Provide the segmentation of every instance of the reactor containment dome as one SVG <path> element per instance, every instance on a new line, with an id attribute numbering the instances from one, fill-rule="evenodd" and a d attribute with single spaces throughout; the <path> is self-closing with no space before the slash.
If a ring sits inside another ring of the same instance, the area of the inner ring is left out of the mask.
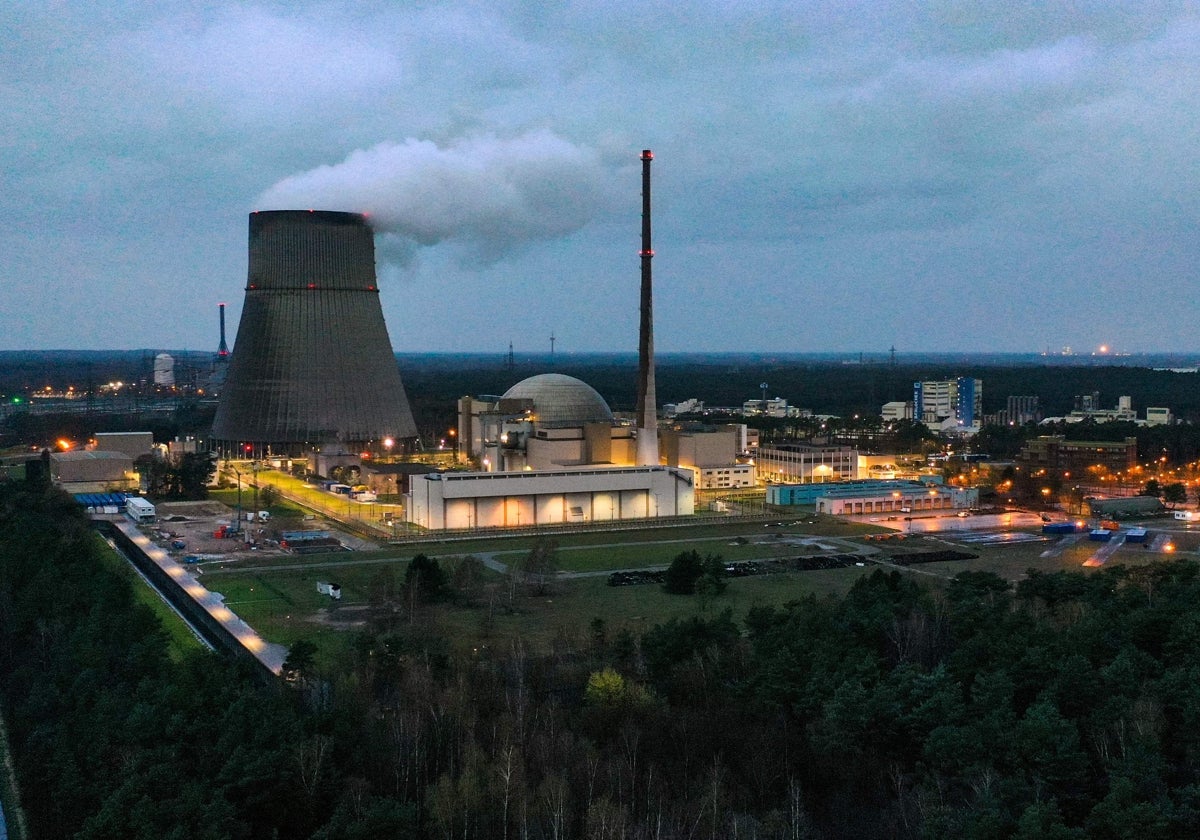
<path id="1" fill-rule="evenodd" d="M 614 418 L 610 408 L 600 394 L 582 380 L 562 374 L 548 373 L 527 378 L 514 385 L 503 395 L 501 399 L 524 399 L 533 401 L 535 422 L 540 426 L 551 427 L 577 426 L 595 422 L 612 422 Z"/>
<path id="2" fill-rule="evenodd" d="M 250 214 L 248 276 L 242 313 L 225 385 L 214 421 L 212 437 L 218 448 L 259 457 L 268 453 L 295 454 L 335 443 L 354 449 L 416 437 L 416 429 L 382 313 L 376 278 L 373 233 L 364 215 L 346 212 L 285 210 Z"/>

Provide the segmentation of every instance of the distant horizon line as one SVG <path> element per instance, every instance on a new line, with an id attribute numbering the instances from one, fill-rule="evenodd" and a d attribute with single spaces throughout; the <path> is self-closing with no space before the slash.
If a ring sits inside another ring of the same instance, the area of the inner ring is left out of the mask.
<path id="1" fill-rule="evenodd" d="M 764 357 L 815 357 L 840 359 L 850 364 L 857 363 L 859 359 L 897 359 L 919 357 L 970 356 L 983 357 L 1016 357 L 1053 360 L 1116 360 L 1151 357 L 1170 358 L 1195 358 L 1200 363 L 1200 350 L 1144 350 L 1124 352 L 1048 353 L 1041 351 L 995 350 L 814 350 L 681 350 L 659 349 L 655 358 L 685 356 Z M 394 350 L 395 356 L 443 356 L 505 358 L 540 360 L 573 357 L 615 356 L 637 358 L 637 351 L 624 349 L 600 350 L 511 351 L 506 349 L 488 350 Z M 217 355 L 218 350 L 181 348 L 139 347 L 135 348 L 86 348 L 0 349 L 0 355 L 41 354 L 130 354 L 173 353 L 191 355 Z"/>

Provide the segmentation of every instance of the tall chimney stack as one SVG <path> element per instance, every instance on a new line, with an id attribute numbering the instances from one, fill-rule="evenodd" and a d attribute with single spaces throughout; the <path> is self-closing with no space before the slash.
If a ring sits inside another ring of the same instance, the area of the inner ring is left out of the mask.
<path id="1" fill-rule="evenodd" d="M 229 352 L 226 340 L 225 315 L 225 303 L 219 303 L 219 314 L 220 338 L 218 352 L 218 357 L 225 358 L 229 356 Z"/>
<path id="2" fill-rule="evenodd" d="M 637 417 L 637 465 L 642 466 L 659 466 L 654 359 L 652 288 L 651 201 L 651 186 L 650 171 L 653 154 L 649 149 L 642 151 L 642 188 L 643 208 L 642 213 L 641 276 L 638 394 L 636 411 Z"/>

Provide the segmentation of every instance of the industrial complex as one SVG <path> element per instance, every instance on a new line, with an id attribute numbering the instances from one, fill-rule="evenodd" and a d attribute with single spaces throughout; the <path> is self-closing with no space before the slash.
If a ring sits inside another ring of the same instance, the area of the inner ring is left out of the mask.
<path id="1" fill-rule="evenodd" d="M 384 320 L 376 277 L 374 231 L 363 214 L 329 210 L 272 210 L 250 213 L 245 297 L 234 350 L 226 343 L 224 303 L 219 306 L 220 341 L 204 386 L 220 393 L 210 438 L 154 446 L 150 433 L 98 436 L 83 450 L 50 454 L 46 466 L 55 482 L 80 493 L 137 489 L 139 459 L 155 453 L 171 457 L 210 449 L 226 461 L 291 467 L 347 490 L 352 501 L 388 497 L 387 527 L 400 521 L 417 530 L 514 528 L 621 522 L 693 515 L 699 506 L 721 512 L 743 490 L 781 509 L 800 504 L 833 515 L 971 510 L 980 504 L 977 489 L 945 485 L 940 471 L 911 461 L 899 467 L 893 455 L 867 454 L 871 447 L 818 435 L 805 440 L 776 436 L 759 446 L 758 431 L 738 418 L 820 422 L 826 417 L 769 396 L 765 381 L 759 398 L 719 411 L 711 422 L 703 402 L 695 399 L 669 404 L 660 427 L 655 388 L 650 149 L 640 153 L 642 176 L 638 363 L 634 412 L 616 413 L 597 390 L 577 377 L 550 371 L 526 377 L 501 392 L 458 398 L 453 447 L 417 463 L 421 442 Z M 914 423 L 947 440 L 967 441 L 986 423 L 1026 423 L 1041 420 L 1037 397 L 1013 396 L 1000 414 L 984 418 L 980 378 L 914 381 L 912 402 L 888 402 L 881 411 L 885 423 Z M 1136 464 L 1136 440 L 1075 442 L 1058 435 L 1027 441 L 1013 468 L 1078 474 L 1096 465 L 1118 472 Z M 1096 422 L 1134 417 L 1128 396 L 1112 411 L 1098 409 L 1098 393 L 1079 398 L 1076 415 Z M 178 387 L 178 360 L 165 352 L 153 357 L 153 386 L 167 391 Z M 1147 408 L 1147 423 L 1171 423 L 1168 408 Z"/>

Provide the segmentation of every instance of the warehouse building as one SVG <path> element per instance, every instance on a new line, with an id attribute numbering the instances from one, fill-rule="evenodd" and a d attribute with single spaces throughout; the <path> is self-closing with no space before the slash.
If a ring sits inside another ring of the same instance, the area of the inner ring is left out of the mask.
<path id="1" fill-rule="evenodd" d="M 409 522 L 430 530 L 518 527 L 594 523 L 689 515 L 694 513 L 694 479 L 691 471 L 660 466 L 582 468 L 540 471 L 440 473 L 411 477 L 412 490 L 406 497 L 406 515 Z"/>

